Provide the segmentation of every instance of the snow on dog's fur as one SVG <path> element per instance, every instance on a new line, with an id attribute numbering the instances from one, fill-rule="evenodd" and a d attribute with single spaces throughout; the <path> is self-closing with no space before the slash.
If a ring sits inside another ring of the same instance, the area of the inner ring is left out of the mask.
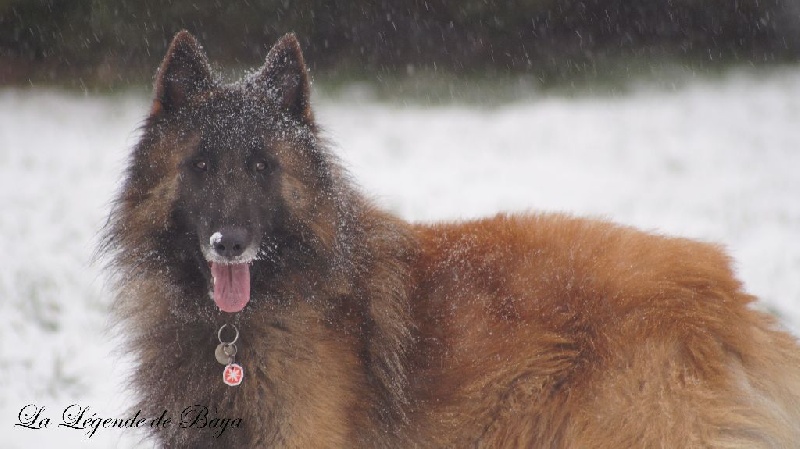
<path id="1" fill-rule="evenodd" d="M 140 398 L 133 408 L 150 417 L 200 404 L 214 417 L 241 424 L 226 429 L 171 426 L 152 430 L 152 437 L 166 447 L 341 447 L 345 448 L 474 447 L 620 448 L 625 447 L 795 447 L 800 439 L 800 350 L 794 338 L 777 329 L 772 318 L 751 308 L 752 300 L 732 274 L 729 259 L 715 246 L 682 239 L 657 236 L 614 224 L 559 215 L 503 215 L 471 222 L 411 224 L 378 209 L 352 184 L 324 143 L 310 107 L 308 77 L 297 40 L 289 34 L 273 47 L 262 70 L 234 85 L 221 85 L 212 74 L 200 46 L 186 31 L 177 34 L 158 72 L 153 107 L 131 158 L 105 239 L 117 285 L 116 313 L 138 365 L 132 382 Z M 236 360 L 244 369 L 244 381 L 236 387 L 224 385 L 215 355 L 219 329 L 229 323 L 239 330 Z"/>

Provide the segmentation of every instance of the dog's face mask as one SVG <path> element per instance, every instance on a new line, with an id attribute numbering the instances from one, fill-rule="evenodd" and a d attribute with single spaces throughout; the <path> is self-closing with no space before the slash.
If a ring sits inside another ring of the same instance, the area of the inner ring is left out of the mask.
<path id="1" fill-rule="evenodd" d="M 180 33 L 173 41 L 159 71 L 156 84 L 156 94 L 151 119 L 159 123 L 172 148 L 177 180 L 172 219 L 193 241 L 201 271 L 206 278 L 208 290 L 218 309 L 231 313 L 242 311 L 250 300 L 253 267 L 259 267 L 261 274 L 274 273 L 287 263 L 287 248 L 302 246 L 304 227 L 313 226 L 318 215 L 313 212 L 326 204 L 307 188 L 325 180 L 325 168 L 317 164 L 316 130 L 309 104 L 309 82 L 298 43 L 293 36 L 286 36 L 271 49 L 264 67 L 257 73 L 234 85 L 223 86 L 215 81 L 200 47 L 188 33 Z"/>

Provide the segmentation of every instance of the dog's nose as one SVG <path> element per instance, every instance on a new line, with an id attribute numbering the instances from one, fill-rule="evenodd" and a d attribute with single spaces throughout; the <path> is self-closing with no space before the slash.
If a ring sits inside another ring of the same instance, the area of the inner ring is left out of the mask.
<path id="1" fill-rule="evenodd" d="M 246 229 L 239 227 L 224 227 L 210 237 L 210 243 L 215 253 L 222 257 L 231 258 L 237 257 L 242 255 L 249 243 L 249 234 Z"/>

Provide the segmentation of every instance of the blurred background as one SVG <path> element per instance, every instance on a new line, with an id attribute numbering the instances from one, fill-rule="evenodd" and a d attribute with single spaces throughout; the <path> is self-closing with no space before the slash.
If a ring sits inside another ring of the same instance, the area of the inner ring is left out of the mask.
<path id="1" fill-rule="evenodd" d="M 117 87 L 149 81 L 172 36 L 180 29 L 188 29 L 202 41 L 212 61 L 225 68 L 251 67 L 263 61 L 270 43 L 289 30 L 297 33 L 313 72 L 328 80 L 376 79 L 384 76 L 394 80 L 418 75 L 483 76 L 527 76 L 535 84 L 563 83 L 565 79 L 619 76 L 650 72 L 669 64 L 687 65 L 696 70 L 715 70 L 733 64 L 759 65 L 792 62 L 800 57 L 800 4 L 795 0 L 469 0 L 459 1 L 425 0 L 363 2 L 318 0 L 253 0 L 233 3 L 219 0 L 174 1 L 138 0 L 121 1 L 87 0 L 1 0 L 0 5 L 0 84 L 48 83 L 86 88 Z"/>
<path id="2" fill-rule="evenodd" d="M 508 211 L 554 211 L 613 220 L 657 233 L 682 236 L 717 243 L 726 249 L 745 288 L 761 300 L 755 307 L 774 313 L 782 327 L 800 336 L 800 13 L 799 0 L 428 0 L 362 2 L 261 0 L 221 1 L 0 0 L 0 255 L 0 425 L 5 430 L 0 449 L 31 447 L 152 447 L 131 429 L 101 429 L 91 437 L 84 431 L 57 426 L 64 408 L 74 403 L 90 408 L 86 416 L 124 418 L 133 393 L 126 386 L 131 364 L 109 319 L 110 298 L 101 261 L 93 260 L 97 237 L 150 103 L 153 75 L 174 33 L 185 28 L 200 38 L 215 69 L 231 81 L 261 65 L 272 43 L 287 31 L 298 33 L 314 83 L 316 118 L 352 176 L 381 206 L 411 221 L 459 220 Z M 14 425 L 27 404 L 36 405 L 52 424 L 35 431 Z"/>

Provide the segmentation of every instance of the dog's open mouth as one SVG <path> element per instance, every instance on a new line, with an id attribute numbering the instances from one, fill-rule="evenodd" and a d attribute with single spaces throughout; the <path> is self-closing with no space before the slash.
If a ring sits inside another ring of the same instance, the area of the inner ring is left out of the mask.
<path id="1" fill-rule="evenodd" d="M 256 259 L 258 251 L 258 244 L 253 242 L 245 228 L 229 227 L 214 232 L 208 240 L 208 245 L 201 245 L 202 252 L 208 264 L 211 277 L 211 284 L 209 293 L 219 310 L 229 313 L 237 313 L 244 309 L 250 299 L 251 293 L 251 276 L 250 271 L 252 262 Z"/>
<path id="2" fill-rule="evenodd" d="M 250 298 L 250 263 L 234 263 L 224 264 L 211 261 L 209 264 L 213 281 L 213 299 L 218 308 L 223 312 L 234 313 L 241 311 L 246 305 Z"/>

